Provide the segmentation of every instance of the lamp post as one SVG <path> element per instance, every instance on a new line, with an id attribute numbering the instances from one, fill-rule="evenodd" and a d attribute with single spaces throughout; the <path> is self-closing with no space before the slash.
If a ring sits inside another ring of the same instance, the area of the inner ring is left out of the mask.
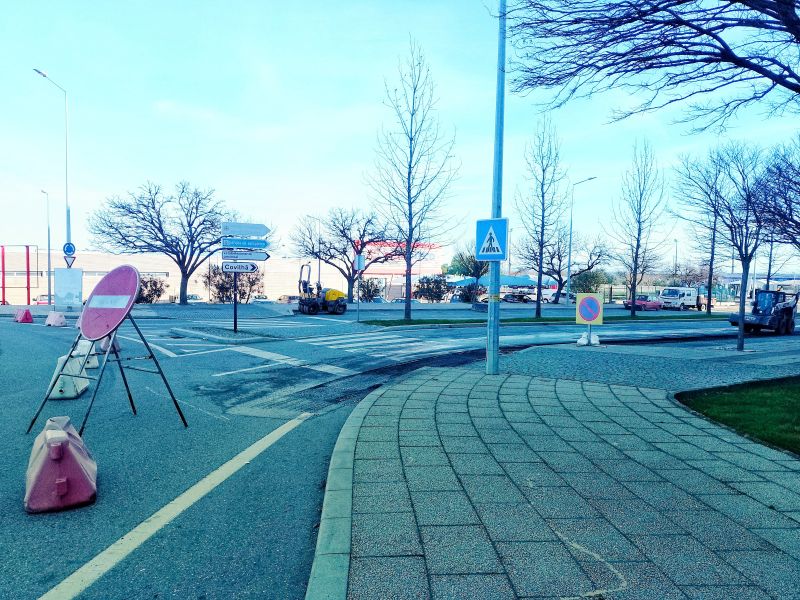
<path id="1" fill-rule="evenodd" d="M 49 195 L 47 191 L 41 189 L 41 193 L 46 195 L 47 233 L 47 273 L 48 295 L 48 305 L 52 305 L 51 269 L 51 239 Z"/>
<path id="2" fill-rule="evenodd" d="M 572 249 L 573 227 L 574 192 L 576 186 L 583 183 L 596 179 L 596 176 L 592 176 L 572 184 L 570 210 L 569 233 L 568 256 L 567 288 L 566 304 L 570 304 L 571 280 L 571 255 Z"/>
<path id="3" fill-rule="evenodd" d="M 506 22 L 507 0 L 499 0 L 498 58 L 496 80 L 496 105 L 493 173 L 492 200 L 492 218 L 502 218 L 502 188 L 505 78 L 506 66 Z M 500 278 L 500 263 L 496 261 L 491 261 L 490 268 L 489 302 L 487 320 L 487 352 L 486 375 L 495 375 L 499 373 L 499 321 L 500 313 L 499 300 Z"/>
<path id="4" fill-rule="evenodd" d="M 674 255 L 674 273 L 676 284 L 677 285 L 679 285 L 678 278 L 677 264 L 678 254 L 678 240 L 674 239 L 675 250 Z"/>
<path id="5" fill-rule="evenodd" d="M 35 68 L 33 70 L 63 92 L 64 96 L 64 112 L 65 134 L 65 191 L 66 213 L 66 242 L 71 243 L 71 219 L 68 190 L 68 104 L 68 98 L 67 91 L 61 86 L 53 80 L 44 72 Z"/>

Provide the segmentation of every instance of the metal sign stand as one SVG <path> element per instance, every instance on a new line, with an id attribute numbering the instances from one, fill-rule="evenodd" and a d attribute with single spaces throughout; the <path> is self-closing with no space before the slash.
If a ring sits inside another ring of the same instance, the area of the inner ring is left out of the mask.
<path id="1" fill-rule="evenodd" d="M 79 430 L 79 435 L 82 435 L 92 408 L 104 374 L 107 363 L 110 360 L 117 363 L 133 414 L 137 414 L 131 390 L 124 369 L 129 369 L 152 374 L 159 374 L 170 396 L 174 406 L 184 426 L 188 428 L 188 424 L 168 381 L 153 351 L 132 316 L 128 314 L 126 318 L 130 321 L 148 352 L 148 356 L 121 358 L 115 346 L 117 334 L 119 326 L 112 331 L 107 338 L 109 341 L 108 346 L 104 353 L 98 376 L 83 375 L 85 366 L 92 352 L 87 352 L 83 359 L 81 367 L 76 375 L 67 375 L 65 376 L 96 381 L 94 389 Z M 67 358 L 56 372 L 40 405 L 34 415 L 25 433 L 30 433 L 57 383 L 79 343 L 84 337 L 80 331 L 69 351 Z M 131 365 L 124 365 L 123 362 L 133 360 L 152 360 L 156 367 L 155 371 L 141 368 Z M 110 359 L 110 353 L 114 353 L 114 358 Z"/>
<path id="2" fill-rule="evenodd" d="M 234 333 L 238 333 L 238 273 L 234 271 L 233 276 L 233 329 Z"/>

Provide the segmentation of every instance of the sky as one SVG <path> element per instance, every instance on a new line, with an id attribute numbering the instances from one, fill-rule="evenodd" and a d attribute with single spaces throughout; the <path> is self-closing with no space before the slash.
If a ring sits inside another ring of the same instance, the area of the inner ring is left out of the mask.
<path id="1" fill-rule="evenodd" d="M 69 188 L 74 242 L 80 252 L 94 247 L 86 226 L 87 217 L 110 197 L 123 195 L 150 181 L 171 189 L 179 180 L 216 191 L 217 197 L 248 220 L 270 224 L 285 243 L 299 217 L 323 214 L 332 206 L 370 208 L 373 201 L 367 180 L 373 168 L 378 130 L 392 118 L 384 103 L 384 84 L 396 81 L 398 61 L 407 55 L 410 38 L 422 47 L 436 83 L 438 117 L 445 131 L 456 133 L 455 155 L 461 168 L 443 213 L 458 224 L 452 238 L 465 242 L 474 237 L 474 220 L 490 217 L 497 49 L 496 5 L 478 0 L 308 0 L 300 4 L 270 0 L 93 2 L 76 0 L 6 3 L 0 27 L 0 208 L 0 244 L 35 244 L 46 248 L 45 189 L 50 197 L 54 249 L 64 241 L 64 95 L 32 70 L 38 68 L 67 90 L 69 102 Z M 619 197 L 620 176 L 630 165 L 634 142 L 648 140 L 666 173 L 682 154 L 702 155 L 721 142 L 735 139 L 769 146 L 797 135 L 796 116 L 767 116 L 754 109 L 743 112 L 724 132 L 692 133 L 690 126 L 674 124 L 681 107 L 611 123 L 612 109 L 636 101 L 622 92 L 612 92 L 550 112 L 561 143 L 562 159 L 572 181 L 597 177 L 575 189 L 575 231 L 586 236 L 600 235 L 610 226 L 611 203 Z M 545 112 L 546 91 L 522 96 L 508 91 L 505 121 L 504 216 L 510 217 L 513 238 L 521 228 L 513 198 L 526 189 L 524 150 Z M 666 219 L 659 235 L 679 239 L 679 261 L 691 260 L 697 254 L 692 233 Z"/>

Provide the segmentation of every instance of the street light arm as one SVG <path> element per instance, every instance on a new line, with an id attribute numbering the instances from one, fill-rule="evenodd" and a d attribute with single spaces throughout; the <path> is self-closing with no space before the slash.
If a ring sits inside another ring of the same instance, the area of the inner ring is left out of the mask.
<path id="1" fill-rule="evenodd" d="M 38 74 L 49 81 L 52 84 L 62 91 L 65 95 L 66 96 L 67 95 L 67 91 L 44 72 L 38 69 L 34 68 L 33 70 Z"/>

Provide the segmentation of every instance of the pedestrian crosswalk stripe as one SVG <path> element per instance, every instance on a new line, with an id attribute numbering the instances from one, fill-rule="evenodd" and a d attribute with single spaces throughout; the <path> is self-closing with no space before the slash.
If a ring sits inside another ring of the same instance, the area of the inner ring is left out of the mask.
<path id="1" fill-rule="evenodd" d="M 299 338 L 295 341 L 306 343 L 316 344 L 331 343 L 356 342 L 362 340 L 374 340 L 383 339 L 387 340 L 398 339 L 410 339 L 395 334 L 385 333 L 365 333 L 363 334 L 355 334 L 339 336 L 337 335 L 330 335 L 318 337 L 313 337 Z"/>

